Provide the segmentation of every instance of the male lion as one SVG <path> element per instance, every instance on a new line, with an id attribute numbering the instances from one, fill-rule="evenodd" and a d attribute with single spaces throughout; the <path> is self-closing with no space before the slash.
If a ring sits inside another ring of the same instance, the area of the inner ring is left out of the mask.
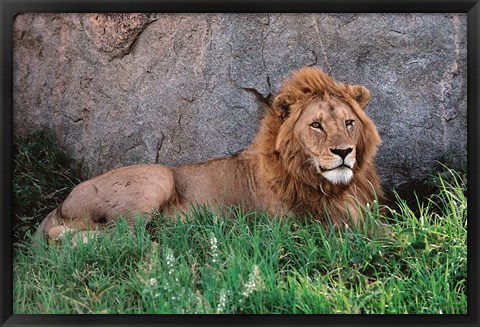
<path id="1" fill-rule="evenodd" d="M 359 224 L 363 206 L 382 196 L 379 178 L 374 165 L 374 156 L 381 141 L 376 128 L 363 110 L 370 101 L 370 93 L 365 87 L 358 85 L 348 85 L 334 80 L 319 69 L 308 67 L 299 70 L 284 82 L 279 94 L 268 108 L 258 133 L 252 144 L 237 155 L 171 168 L 155 164 L 134 165 L 116 169 L 77 185 L 63 203 L 44 219 L 36 233 L 54 240 L 67 231 L 84 231 L 101 229 L 104 224 L 122 216 L 131 220 L 138 214 L 144 215 L 146 222 L 157 212 L 172 214 L 177 210 L 184 211 L 191 205 L 200 204 L 212 205 L 218 209 L 240 204 L 247 211 L 264 211 L 271 215 L 310 216 L 323 222 L 327 222 L 327 215 L 334 225 L 339 226 L 350 223 Z"/>

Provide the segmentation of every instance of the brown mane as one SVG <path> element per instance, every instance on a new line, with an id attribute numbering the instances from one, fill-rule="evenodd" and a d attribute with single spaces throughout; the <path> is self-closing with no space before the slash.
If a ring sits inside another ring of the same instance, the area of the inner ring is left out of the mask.
<path id="1" fill-rule="evenodd" d="M 258 158 L 259 169 L 273 192 L 280 198 L 287 202 L 296 214 L 312 215 L 318 219 L 323 219 L 326 211 L 334 224 L 338 224 L 348 216 L 348 209 L 359 205 L 365 205 L 375 199 L 381 199 L 383 194 L 374 164 L 374 156 L 381 141 L 375 126 L 355 100 L 357 96 L 352 88 L 342 83 L 334 81 L 330 76 L 318 69 L 309 67 L 298 71 L 285 81 L 275 101 L 262 120 L 260 129 L 253 143 L 245 152 Z M 349 185 L 333 185 L 320 176 L 306 163 L 307 157 L 292 135 L 293 128 L 303 108 L 316 98 L 323 98 L 335 97 L 340 99 L 352 108 L 361 121 L 364 127 L 357 150 L 357 164 L 353 179 Z M 278 111 L 286 110 L 285 105 L 289 105 L 289 112 L 287 117 L 278 114 Z"/>

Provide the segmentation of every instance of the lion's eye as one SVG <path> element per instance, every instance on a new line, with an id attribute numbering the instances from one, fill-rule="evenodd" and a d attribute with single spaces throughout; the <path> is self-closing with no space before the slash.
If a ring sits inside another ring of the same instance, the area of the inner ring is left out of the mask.
<path id="1" fill-rule="evenodd" d="M 320 123 L 318 122 L 314 122 L 310 124 L 311 127 L 317 129 L 322 129 L 322 127 Z"/>
<path id="2" fill-rule="evenodd" d="M 346 127 L 352 127 L 354 124 L 354 120 L 346 120 L 345 123 Z"/>

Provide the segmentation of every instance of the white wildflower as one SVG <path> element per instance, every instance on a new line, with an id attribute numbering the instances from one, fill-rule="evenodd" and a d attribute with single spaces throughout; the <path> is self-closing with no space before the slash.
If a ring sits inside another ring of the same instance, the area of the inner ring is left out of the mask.
<path id="1" fill-rule="evenodd" d="M 210 236 L 210 247 L 212 258 L 212 263 L 216 263 L 218 259 L 218 243 L 217 239 L 213 233 Z"/>
<path id="2" fill-rule="evenodd" d="M 166 252 L 167 250 L 166 262 L 168 270 L 168 274 L 170 275 L 174 272 L 174 268 L 175 258 L 172 250 L 167 248 Z"/>
<path id="3" fill-rule="evenodd" d="M 255 291 L 259 291 L 263 289 L 264 287 L 264 282 L 261 276 L 260 270 L 257 265 L 255 265 L 253 270 L 249 275 L 249 277 L 247 283 L 245 284 L 245 288 L 242 294 L 245 297 L 247 297 Z"/>
<path id="4" fill-rule="evenodd" d="M 157 286 L 157 279 L 155 278 L 144 278 L 137 273 L 138 276 L 140 280 L 145 286 L 145 287 L 142 291 L 143 294 L 153 294 L 154 291 L 156 286 Z"/>
<path id="5" fill-rule="evenodd" d="M 217 314 L 225 312 L 227 300 L 227 295 L 224 289 L 222 289 L 220 295 L 219 303 L 217 304 L 217 308 L 216 312 Z"/>
<path id="6" fill-rule="evenodd" d="M 157 281 L 156 278 L 150 278 L 148 281 L 147 285 L 151 286 L 155 286 L 157 285 Z"/>
<path id="7" fill-rule="evenodd" d="M 164 288 L 164 291 L 169 292 L 170 290 L 170 285 L 168 281 L 166 281 L 163 288 Z"/>

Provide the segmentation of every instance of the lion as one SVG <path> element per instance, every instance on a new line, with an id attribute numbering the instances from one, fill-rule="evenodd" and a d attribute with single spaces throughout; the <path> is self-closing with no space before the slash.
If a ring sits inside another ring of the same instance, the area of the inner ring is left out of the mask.
<path id="1" fill-rule="evenodd" d="M 285 80 L 278 94 L 267 108 L 258 132 L 252 143 L 238 154 L 208 161 L 175 167 L 168 167 L 158 164 L 140 164 L 118 168 L 78 184 L 63 202 L 42 221 L 36 233 L 54 241 L 67 232 L 100 231 L 108 223 L 125 216 L 128 222 L 141 215 L 146 223 L 160 212 L 166 216 L 184 212 L 197 205 L 207 205 L 220 210 L 234 206 L 240 206 L 246 211 L 260 211 L 272 216 L 310 217 L 325 224 L 339 226 L 360 224 L 363 211 L 367 204 L 382 198 L 383 194 L 374 161 L 376 153 L 381 141 L 377 128 L 364 111 L 371 98 L 369 90 L 363 86 L 346 84 L 335 80 L 319 68 L 305 67 L 295 72 Z"/>

